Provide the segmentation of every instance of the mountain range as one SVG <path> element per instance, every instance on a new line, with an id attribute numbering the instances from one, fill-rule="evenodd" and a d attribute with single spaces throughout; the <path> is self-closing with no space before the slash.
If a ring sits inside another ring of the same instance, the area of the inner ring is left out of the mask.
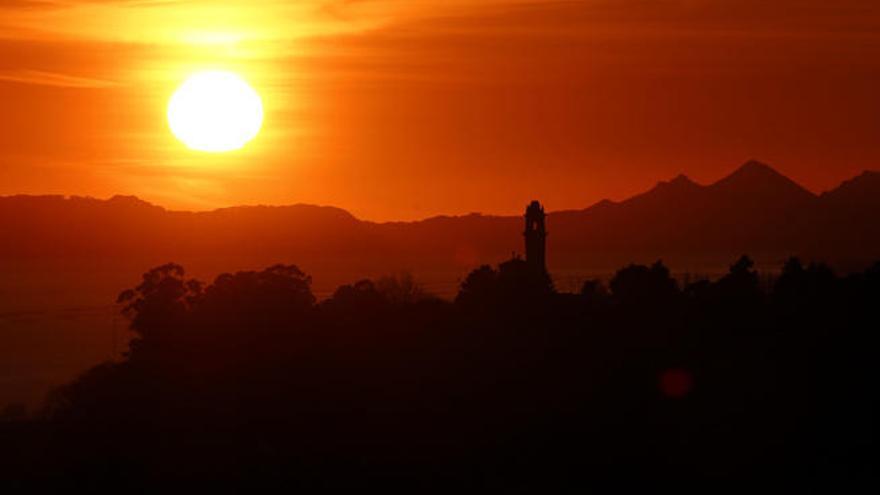
<path id="1" fill-rule="evenodd" d="M 478 264 L 500 262 L 523 250 L 523 219 L 519 216 L 440 216 L 414 222 L 365 222 L 338 208 L 307 205 L 235 207 L 205 212 L 169 211 L 133 197 L 116 196 L 108 200 L 54 196 L 0 196 L 0 335 L 4 339 L 0 360 L 0 405 L 12 401 L 37 405 L 51 385 L 62 384 L 91 365 L 118 357 L 126 342 L 125 324 L 113 303 L 121 290 L 134 286 L 148 268 L 171 261 L 182 264 L 190 275 L 209 282 L 219 272 L 262 268 L 277 263 L 294 263 L 312 276 L 315 295 L 325 297 L 341 284 L 407 269 L 432 293 L 453 296 L 461 279 Z M 751 161 L 716 183 L 701 186 L 682 175 L 658 184 L 650 190 L 621 202 L 603 201 L 584 209 L 548 213 L 548 264 L 558 289 L 577 290 L 584 277 L 606 277 L 626 263 L 664 260 L 676 274 L 718 275 L 743 252 L 751 255 L 761 268 L 777 268 L 788 255 L 831 262 L 839 271 L 857 269 L 880 258 L 880 172 L 866 172 L 821 195 L 811 193 L 766 165 Z M 552 197 L 545 200 L 552 210 Z"/>
<path id="2" fill-rule="evenodd" d="M 117 196 L 108 200 L 55 196 L 10 196 L 0 198 L 0 236 L 8 241 L 0 244 L 0 256 L 9 263 L 21 260 L 73 263 L 98 260 L 103 267 L 142 264 L 141 268 L 171 260 L 197 267 L 200 272 L 256 267 L 279 262 L 298 264 L 318 280 L 335 283 L 392 271 L 407 270 L 432 278 L 459 277 L 481 263 L 495 263 L 522 251 L 522 217 L 514 216 L 465 215 L 432 217 L 421 221 L 379 223 L 360 220 L 342 209 L 310 205 L 233 207 L 204 212 L 169 211 L 131 196 Z M 682 174 L 647 191 L 620 202 L 605 200 L 581 210 L 556 211 L 548 213 L 548 262 L 551 272 L 604 272 L 629 262 L 661 259 L 684 270 L 723 267 L 739 254 L 748 253 L 761 263 L 775 264 L 790 255 L 827 261 L 844 268 L 880 259 L 880 172 L 865 172 L 818 196 L 764 164 L 751 160 L 721 180 L 708 185 L 697 184 Z"/>

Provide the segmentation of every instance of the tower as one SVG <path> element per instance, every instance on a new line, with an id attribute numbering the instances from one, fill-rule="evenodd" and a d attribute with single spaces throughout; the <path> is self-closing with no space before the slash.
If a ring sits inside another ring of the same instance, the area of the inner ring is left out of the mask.
<path id="1" fill-rule="evenodd" d="M 545 214 L 542 206 L 537 200 L 533 200 L 527 207 L 524 217 L 525 219 L 525 232 L 524 230 L 526 260 L 527 264 L 538 273 L 546 273 L 545 250 L 546 231 L 545 228 Z"/>

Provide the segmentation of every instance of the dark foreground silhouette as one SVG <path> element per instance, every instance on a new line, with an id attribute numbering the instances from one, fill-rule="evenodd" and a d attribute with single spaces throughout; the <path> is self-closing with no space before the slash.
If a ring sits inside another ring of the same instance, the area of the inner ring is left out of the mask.
<path id="1" fill-rule="evenodd" d="M 825 266 L 790 260 L 772 286 L 762 287 L 749 259 L 744 257 L 722 279 L 678 285 L 663 264 L 625 266 L 608 283 L 586 282 L 580 294 L 556 293 L 550 279 L 518 259 L 471 272 L 453 302 L 434 299 L 405 276 L 341 286 L 330 299 L 317 303 L 310 289 L 310 278 L 293 265 L 222 275 L 208 286 L 186 278 L 182 267 L 170 264 L 148 271 L 139 285 L 118 298 L 136 336 L 124 361 L 100 365 L 52 394 L 40 417 L 2 423 L 2 474 L 11 486 L 85 487 L 126 493 L 191 488 L 247 492 L 272 486 L 362 490 L 380 485 L 422 491 L 542 492 L 615 483 L 618 487 L 646 483 L 674 483 L 677 488 L 705 483 L 718 492 L 736 481 L 821 491 L 875 482 L 878 475 L 878 311 L 880 300 L 880 265 L 840 278 Z"/>

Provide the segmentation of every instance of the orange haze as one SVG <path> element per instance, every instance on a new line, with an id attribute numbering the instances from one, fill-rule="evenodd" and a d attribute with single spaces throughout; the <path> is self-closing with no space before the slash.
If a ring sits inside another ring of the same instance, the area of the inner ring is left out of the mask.
<path id="1" fill-rule="evenodd" d="M 132 194 L 170 208 L 202 209 L 239 204 L 315 203 L 336 205 L 368 220 L 409 219 L 440 213 L 518 213 L 529 198 L 541 197 L 552 210 L 582 207 L 605 197 L 620 199 L 647 188 L 657 179 L 682 173 L 709 183 L 749 157 L 767 161 L 817 192 L 880 162 L 880 9 L 876 2 L 852 0 L 583 1 L 523 0 L 366 0 L 101 2 L 16 0 L 0 3 L 0 194 L 43 193 L 94 195 Z M 267 116 L 260 136 L 241 151 L 219 156 L 188 151 L 170 136 L 163 115 L 172 89 L 191 71 L 207 67 L 235 70 L 261 91 Z"/>

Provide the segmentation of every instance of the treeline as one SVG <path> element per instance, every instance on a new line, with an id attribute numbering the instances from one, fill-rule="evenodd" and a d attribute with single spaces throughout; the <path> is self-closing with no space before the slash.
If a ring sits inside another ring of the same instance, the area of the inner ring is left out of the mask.
<path id="1" fill-rule="evenodd" d="M 662 263 L 622 267 L 607 284 L 588 280 L 578 294 L 556 292 L 548 275 L 532 272 L 522 259 L 476 269 L 466 277 L 454 302 L 434 298 L 406 276 L 340 286 L 330 298 L 318 303 L 310 290 L 311 279 L 294 266 L 274 266 L 262 271 L 224 274 L 208 285 L 186 277 L 183 267 L 171 264 L 149 270 L 138 286 L 121 294 L 118 301 L 135 334 L 124 360 L 102 364 L 52 393 L 42 417 L 6 427 L 5 470 L 20 484 L 44 482 L 128 491 L 150 491 L 182 482 L 240 492 L 277 484 L 311 489 L 393 485 L 421 491 L 446 491 L 456 488 L 529 492 L 603 483 L 689 482 L 772 479 L 804 487 L 873 481 L 878 458 L 878 343 L 880 263 L 860 273 L 840 277 L 825 265 L 788 260 L 770 290 L 763 290 L 750 260 L 743 256 L 722 279 L 679 285 Z"/>

